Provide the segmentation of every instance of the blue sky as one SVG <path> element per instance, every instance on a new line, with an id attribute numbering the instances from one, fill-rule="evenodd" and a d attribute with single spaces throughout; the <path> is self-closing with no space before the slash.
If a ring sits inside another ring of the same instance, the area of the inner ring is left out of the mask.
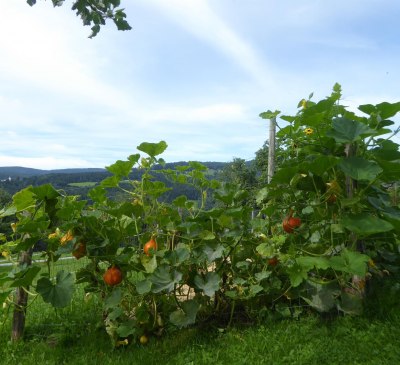
<path id="1" fill-rule="evenodd" d="M 296 113 L 298 101 L 314 92 L 314 101 L 329 95 L 335 82 L 342 84 L 344 103 L 354 110 L 358 104 L 400 101 L 400 3 L 396 0 L 305 0 L 301 1 L 267 0 L 121 0 L 133 30 L 119 33 L 111 22 L 93 39 L 88 39 L 90 31 L 70 9 L 72 2 L 67 0 L 63 7 L 53 8 L 50 1 L 41 0 L 31 9 L 24 0 L 0 1 L 0 137 L 0 166 L 22 166 L 46 169 L 77 167 L 103 167 L 136 152 L 136 147 L 142 142 L 166 141 L 169 147 L 162 157 L 168 162 L 187 160 L 210 161 L 231 161 L 235 156 L 250 160 L 268 137 L 268 122 L 259 118 L 259 112 L 278 109 L 287 114 Z"/>

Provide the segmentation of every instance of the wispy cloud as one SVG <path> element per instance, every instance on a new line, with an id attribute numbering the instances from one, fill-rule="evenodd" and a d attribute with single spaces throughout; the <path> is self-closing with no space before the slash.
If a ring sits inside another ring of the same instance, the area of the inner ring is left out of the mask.
<path id="1" fill-rule="evenodd" d="M 205 0 L 172 0 L 167 2 L 163 0 L 150 0 L 145 2 L 155 7 L 167 15 L 188 32 L 211 46 L 218 52 L 222 52 L 230 59 L 242 67 L 256 82 L 265 87 L 274 85 L 275 81 L 267 62 L 263 60 L 251 43 L 246 41 L 229 26 L 213 9 L 210 2 Z"/>

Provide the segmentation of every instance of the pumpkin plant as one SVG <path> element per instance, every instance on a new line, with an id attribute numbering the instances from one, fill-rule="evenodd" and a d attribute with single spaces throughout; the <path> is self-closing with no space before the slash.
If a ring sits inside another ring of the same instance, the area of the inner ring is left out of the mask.
<path id="1" fill-rule="evenodd" d="M 48 185 L 26 188 L 14 195 L 12 205 L 0 211 L 0 217 L 15 217 L 12 234 L 5 237 L 3 247 L 15 262 L 19 254 L 31 252 L 39 241 L 47 243 L 42 255 L 47 263 L 47 272 L 42 271 L 37 264 L 16 265 L 10 272 L 2 274 L 0 298 L 4 300 L 18 287 L 32 287 L 45 301 L 56 307 L 68 306 L 76 284 L 83 285 L 85 290 L 99 296 L 103 303 L 104 327 L 115 345 L 161 335 L 166 326 L 185 327 L 210 318 L 218 319 L 223 326 L 231 324 L 238 309 L 249 318 L 271 313 L 286 316 L 295 314 L 296 308 L 290 304 L 302 302 L 320 311 L 340 310 L 346 313 L 358 313 L 362 306 L 363 288 L 370 275 L 396 271 L 400 262 L 398 247 L 399 241 L 400 219 L 396 183 L 400 178 L 398 145 L 387 136 L 393 123 L 390 119 L 400 111 L 400 103 L 383 103 L 358 107 L 365 115 L 359 116 L 340 105 L 341 89 L 336 84 L 331 95 L 316 103 L 309 98 L 300 104 L 296 116 L 279 116 L 284 123 L 277 134 L 278 150 L 277 156 L 278 168 L 270 184 L 261 187 L 256 194 L 231 183 L 222 184 L 210 178 L 205 165 L 193 161 L 173 169 L 167 169 L 161 155 L 168 146 L 165 142 L 139 144 L 136 153 L 105 168 L 112 174 L 90 191 L 87 201 L 74 196 L 68 196 Z M 54 266 L 61 255 L 72 255 L 78 258 L 86 256 L 78 273 L 59 272 L 54 276 Z M 192 195 L 173 195 L 175 185 L 184 186 Z M 254 201 L 259 215 L 254 217 Z M 271 113 L 265 112 L 262 117 L 269 118 Z"/>

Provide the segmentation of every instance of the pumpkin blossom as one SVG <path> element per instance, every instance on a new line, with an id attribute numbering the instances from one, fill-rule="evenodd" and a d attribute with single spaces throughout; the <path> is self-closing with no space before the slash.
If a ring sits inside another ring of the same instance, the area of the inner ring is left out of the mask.
<path id="1" fill-rule="evenodd" d="M 68 241 L 71 241 L 74 237 L 71 230 L 69 230 L 65 235 L 61 237 L 60 241 L 61 245 L 65 245 Z"/>
<path id="2" fill-rule="evenodd" d="M 304 132 L 306 135 L 310 135 L 313 134 L 314 130 L 311 128 L 306 128 L 304 131 Z"/>

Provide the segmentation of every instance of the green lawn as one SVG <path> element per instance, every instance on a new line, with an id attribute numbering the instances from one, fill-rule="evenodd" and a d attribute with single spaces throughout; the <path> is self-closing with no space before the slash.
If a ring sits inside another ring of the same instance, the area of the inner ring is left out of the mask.
<path id="1" fill-rule="evenodd" d="M 77 182 L 73 183 L 69 183 L 68 185 L 70 186 L 77 187 L 93 187 L 99 183 L 96 182 Z"/>
<path id="2" fill-rule="evenodd" d="M 179 331 L 168 327 L 161 338 L 151 337 L 148 345 L 133 343 L 114 350 L 102 323 L 102 302 L 97 296 L 85 296 L 82 286 L 78 288 L 70 305 L 56 312 L 39 297 L 30 302 L 27 318 L 25 340 L 17 344 L 10 343 L 10 314 L 0 330 L 0 364 L 58 364 L 89 364 L 165 365 L 194 364 L 227 364 L 231 365 L 246 364 L 258 364 L 357 365 L 400 364 L 400 285 L 397 278 L 391 286 L 377 282 L 373 288 L 373 295 L 367 302 L 364 315 L 358 317 L 344 316 L 323 316 L 309 313 L 303 315 L 297 320 L 266 320 L 250 327 L 244 327 L 236 323 L 228 331 L 212 323 L 203 328 L 191 328 Z M 58 263 L 57 270 L 61 269 L 74 271 L 85 262 L 81 260 L 65 260 Z"/>

